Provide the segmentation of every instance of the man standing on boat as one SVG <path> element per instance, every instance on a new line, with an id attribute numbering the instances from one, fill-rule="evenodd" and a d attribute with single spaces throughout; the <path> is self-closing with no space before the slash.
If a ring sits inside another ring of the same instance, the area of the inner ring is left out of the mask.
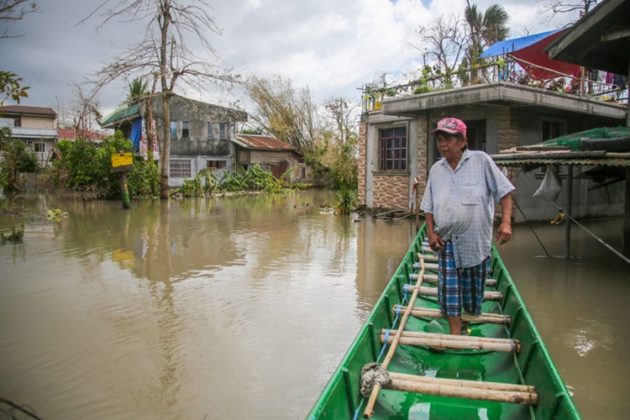
<path id="1" fill-rule="evenodd" d="M 437 126 L 432 132 L 442 158 L 432 166 L 421 206 L 425 213 L 429 245 L 438 255 L 438 300 L 442 311 L 448 319 L 451 334 L 462 334 L 462 306 L 470 314 L 477 315 L 481 312 L 485 282 L 489 268 L 495 203 L 500 203 L 502 210 L 502 220 L 497 233 L 497 244 L 508 242 L 512 235 L 511 224 L 512 204 L 511 193 L 515 188 L 485 152 L 468 150 L 466 124 L 457 118 L 444 118 L 438 122 Z"/>

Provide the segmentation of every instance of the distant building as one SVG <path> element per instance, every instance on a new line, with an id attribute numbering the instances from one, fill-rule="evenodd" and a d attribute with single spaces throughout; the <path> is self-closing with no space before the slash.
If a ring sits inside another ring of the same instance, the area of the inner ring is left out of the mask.
<path id="1" fill-rule="evenodd" d="M 278 177 L 282 176 L 285 172 L 289 171 L 288 180 L 292 182 L 299 181 L 306 181 L 309 177 L 307 165 L 304 163 L 303 156 L 291 145 L 273 136 L 244 134 L 237 134 L 232 141 L 236 146 L 236 163 L 246 169 L 251 165 L 258 164 L 264 169 L 271 171 L 274 176 Z"/>
<path id="2" fill-rule="evenodd" d="M 49 162 L 53 149 L 57 142 L 58 136 L 56 125 L 57 114 L 52 108 L 46 107 L 41 107 L 17 105 L 0 106 L 0 127 L 8 127 L 11 131 L 12 138 L 24 141 L 35 155 L 40 164 L 45 165 Z"/>
<path id="3" fill-rule="evenodd" d="M 193 100 L 173 94 L 169 99 L 170 107 L 170 121 L 166 122 L 170 130 L 171 136 L 169 171 L 169 186 L 181 186 L 184 180 L 193 178 L 202 170 L 208 168 L 219 168 L 230 171 L 235 168 L 235 146 L 233 142 L 237 123 L 247 121 L 247 113 L 238 110 Z M 147 141 L 144 128 L 146 111 L 144 103 L 120 107 L 101 122 L 103 128 L 119 129 L 133 142 L 136 152 L 145 154 L 147 149 Z M 158 96 L 151 101 L 158 142 L 162 141 L 163 118 L 161 98 Z M 158 154 L 157 145 L 153 151 L 156 158 Z"/>
<path id="4" fill-rule="evenodd" d="M 74 140 L 81 139 L 86 140 L 93 143 L 99 143 L 103 141 L 107 136 L 106 134 L 90 130 L 76 130 L 72 128 L 57 128 L 58 138 L 60 140 Z"/>

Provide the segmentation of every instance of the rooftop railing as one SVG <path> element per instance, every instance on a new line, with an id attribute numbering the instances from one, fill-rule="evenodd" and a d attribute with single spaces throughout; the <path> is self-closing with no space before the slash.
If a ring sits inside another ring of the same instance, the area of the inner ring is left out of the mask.
<path id="1" fill-rule="evenodd" d="M 590 74 L 582 68 L 579 75 L 569 75 L 550 69 L 507 55 L 505 59 L 500 59 L 492 62 L 477 66 L 445 72 L 435 67 L 425 66 L 418 77 L 406 83 L 384 86 L 378 86 L 374 84 L 366 84 L 362 90 L 362 112 L 377 111 L 381 109 L 383 101 L 392 98 L 424 94 L 482 84 L 511 83 L 580 97 L 608 102 L 628 103 L 628 91 L 626 87 L 603 81 L 599 78 L 589 78 Z M 517 64 L 545 73 L 548 77 L 537 80 Z"/>

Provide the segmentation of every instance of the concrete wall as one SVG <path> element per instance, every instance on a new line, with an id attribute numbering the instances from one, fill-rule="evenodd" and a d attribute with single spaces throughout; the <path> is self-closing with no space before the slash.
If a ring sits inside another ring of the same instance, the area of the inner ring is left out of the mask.
<path id="1" fill-rule="evenodd" d="M 226 158 L 202 156 L 198 156 L 194 157 L 171 155 L 171 161 L 176 160 L 185 160 L 190 162 L 191 168 L 191 177 L 187 178 L 182 178 L 173 176 L 169 176 L 169 186 L 179 186 L 183 185 L 184 180 L 195 178 L 199 172 L 207 168 L 207 160 L 221 160 L 225 161 L 225 168 L 213 171 L 220 180 L 224 171 L 233 171 L 235 168 L 234 159 L 230 157 Z"/>
<path id="2" fill-rule="evenodd" d="M 21 116 L 20 118 L 21 128 L 46 129 L 55 129 L 55 119 L 53 118 L 40 117 L 28 116 Z"/>
<path id="3" fill-rule="evenodd" d="M 369 207 L 402 207 L 407 200 L 406 208 L 415 208 L 415 198 L 411 188 L 413 177 L 418 176 L 420 198 L 424 192 L 429 168 L 435 162 L 437 154 L 430 130 L 442 117 L 455 116 L 464 120 L 475 120 L 484 119 L 486 123 L 486 151 L 492 154 L 511 147 L 534 144 L 542 141 L 542 125 L 545 120 L 561 122 L 566 134 L 613 123 L 610 119 L 594 116 L 584 116 L 542 108 L 511 106 L 507 104 L 483 104 L 420 111 L 412 119 L 390 116 L 377 112 L 365 115 L 365 124 L 360 130 L 359 155 L 359 195 L 361 202 Z M 623 214 L 624 181 L 606 187 L 588 191 L 596 185 L 592 180 L 576 178 L 589 167 L 574 167 L 573 198 L 573 214 L 577 217 L 618 215 Z M 409 169 L 408 174 L 378 173 L 378 129 L 402 123 L 408 125 Z M 555 206 L 531 196 L 542 181 L 544 171 L 540 168 L 526 172 L 519 167 L 508 171 L 516 187 L 515 197 L 528 220 L 549 220 L 558 212 Z M 558 201 L 559 206 L 566 206 L 566 181 L 567 167 L 560 170 L 565 186 L 562 194 Z M 516 221 L 523 221 L 523 217 L 516 209 L 513 213 Z M 405 182 L 407 187 L 407 194 L 403 193 Z"/>
<path id="4" fill-rule="evenodd" d="M 222 160 L 226 162 L 225 168 L 216 172 L 235 170 L 235 147 L 231 140 L 234 136 L 236 123 L 240 121 L 246 121 L 247 117 L 246 113 L 240 111 L 188 99 L 175 95 L 170 98 L 170 120 L 166 122 L 162 122 L 162 104 L 160 99 L 152 102 L 154 117 L 161 124 L 166 124 L 170 129 L 170 121 L 172 121 L 176 122 L 176 137 L 171 139 L 171 160 L 183 159 L 191 162 L 191 178 L 195 177 L 199 172 L 207 167 L 207 160 Z M 178 178 L 169 176 L 169 186 L 181 186 L 185 178 Z M 220 123 L 227 123 L 227 136 L 222 140 L 219 135 Z M 189 134 L 187 138 L 183 136 L 183 121 L 188 121 Z M 212 123 L 214 137 L 208 141 L 208 122 Z M 162 141 L 162 132 L 161 127 L 157 130 L 159 141 Z"/>
<path id="5" fill-rule="evenodd" d="M 417 155 L 418 147 L 418 126 L 417 121 L 407 118 L 384 116 L 380 114 L 376 114 L 370 117 L 370 123 L 365 130 L 360 130 L 359 151 L 359 162 L 364 161 L 363 170 L 359 170 L 359 191 L 360 203 L 370 207 L 396 207 L 409 208 L 413 202 L 411 191 L 413 178 L 416 174 L 418 169 Z M 399 126 L 405 126 L 407 130 L 407 143 L 408 169 L 404 171 L 379 171 L 379 156 L 378 143 L 379 129 Z"/>

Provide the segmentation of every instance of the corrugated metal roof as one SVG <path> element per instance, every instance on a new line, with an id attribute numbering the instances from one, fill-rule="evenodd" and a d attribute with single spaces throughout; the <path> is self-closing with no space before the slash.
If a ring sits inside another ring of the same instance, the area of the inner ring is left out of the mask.
<path id="1" fill-rule="evenodd" d="M 248 149 L 279 151 L 297 151 L 294 147 L 288 143 L 281 140 L 273 136 L 262 135 L 236 134 L 236 142 L 241 146 Z"/>
<path id="2" fill-rule="evenodd" d="M 56 117 L 56 112 L 52 108 L 48 107 L 23 106 L 21 105 L 10 105 L 0 107 L 0 114 L 19 114 L 24 115 L 45 116 Z"/>
<path id="3" fill-rule="evenodd" d="M 530 159 L 498 160 L 494 160 L 498 165 L 505 166 L 520 166 L 565 165 L 603 166 L 630 167 L 630 159 L 563 159 L 559 158 L 553 159 L 534 159 L 530 158 Z"/>
<path id="4" fill-rule="evenodd" d="M 125 106 L 117 109 L 110 114 L 103 120 L 100 123 L 101 127 L 106 128 L 115 128 L 110 126 L 111 125 L 122 120 L 132 120 L 140 117 L 140 104 L 135 104 L 130 106 Z"/>
<path id="5" fill-rule="evenodd" d="M 530 166 L 553 165 L 570 165 L 603 166 L 630 167 L 630 153 L 607 153 L 603 151 L 595 151 L 591 152 L 539 152 L 541 153 L 530 152 L 490 155 L 498 165 L 507 166 Z"/>

